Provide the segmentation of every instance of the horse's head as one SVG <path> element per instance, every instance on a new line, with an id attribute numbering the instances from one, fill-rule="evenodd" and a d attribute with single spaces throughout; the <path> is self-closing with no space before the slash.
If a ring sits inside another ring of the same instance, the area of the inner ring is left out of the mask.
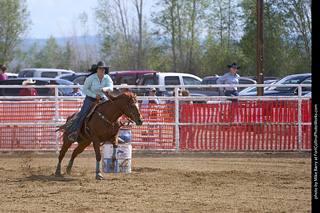
<path id="1" fill-rule="evenodd" d="M 140 112 L 139 104 L 136 98 L 136 95 L 132 93 L 128 94 L 124 94 L 127 96 L 127 100 L 126 103 L 127 107 L 124 107 L 124 114 L 136 123 L 136 125 L 142 125 L 143 121 L 143 119 Z"/>

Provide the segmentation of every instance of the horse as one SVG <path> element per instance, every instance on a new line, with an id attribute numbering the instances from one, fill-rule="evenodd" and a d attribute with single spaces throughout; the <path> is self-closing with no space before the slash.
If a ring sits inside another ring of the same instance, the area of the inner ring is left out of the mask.
<path id="1" fill-rule="evenodd" d="M 142 125 L 143 121 L 140 111 L 138 102 L 136 98 L 136 95 L 130 92 L 129 94 L 124 94 L 114 97 L 106 93 L 106 96 L 110 99 L 97 105 L 89 114 L 90 118 L 86 118 L 81 127 L 79 135 L 77 139 L 78 145 L 73 152 L 70 160 L 66 169 L 66 173 L 70 175 L 74 160 L 77 156 L 79 154 L 83 152 L 85 148 L 89 146 L 92 141 L 96 157 L 96 179 L 102 180 L 103 178 L 100 168 L 101 157 L 100 148 L 100 144 L 109 141 L 113 144 L 113 149 L 112 162 L 110 162 L 109 167 L 113 171 L 116 165 L 119 129 L 122 125 L 118 119 L 123 115 L 129 120 L 134 121 L 138 125 Z M 56 176 L 61 176 L 61 163 L 67 151 L 73 143 L 68 138 L 68 134 L 69 130 L 72 125 L 64 125 L 55 131 L 64 131 L 63 136 L 63 142 L 58 159 L 59 161 L 55 173 Z"/>

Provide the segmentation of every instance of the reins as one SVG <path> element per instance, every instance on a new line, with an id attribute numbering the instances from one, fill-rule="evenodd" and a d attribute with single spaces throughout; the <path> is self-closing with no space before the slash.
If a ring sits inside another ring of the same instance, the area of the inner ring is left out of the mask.
<path id="1" fill-rule="evenodd" d="M 109 92 L 104 92 L 106 96 L 117 110 L 117 111 L 121 113 L 122 117 L 123 115 L 124 117 L 128 122 L 127 125 L 130 125 L 128 124 L 133 123 L 133 121 L 121 111 L 118 107 L 117 105 L 116 107 L 116 105 L 108 93 Z"/>

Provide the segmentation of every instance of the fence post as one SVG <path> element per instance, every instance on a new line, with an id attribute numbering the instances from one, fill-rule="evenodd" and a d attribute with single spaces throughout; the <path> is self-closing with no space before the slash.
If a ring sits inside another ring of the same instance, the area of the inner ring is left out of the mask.
<path id="1" fill-rule="evenodd" d="M 56 128 L 58 123 L 59 117 L 59 112 L 58 107 L 59 109 L 58 94 L 58 88 L 55 84 L 55 100 L 54 98 L 55 102 L 55 115 L 54 124 Z M 56 147 L 56 154 L 59 154 L 59 144 L 58 137 L 59 135 L 58 134 L 60 133 L 56 132 L 55 131 L 56 135 L 55 133 Z"/>
<path id="2" fill-rule="evenodd" d="M 302 118 L 301 120 L 302 114 L 302 98 L 301 100 L 302 93 L 302 89 L 301 85 L 298 85 L 298 140 L 299 150 L 299 154 L 302 150 Z"/>
<path id="3" fill-rule="evenodd" d="M 179 142 L 180 138 L 179 125 L 179 105 L 178 94 L 179 96 L 178 91 L 178 86 L 175 86 L 174 91 L 175 89 L 175 132 L 176 136 L 175 134 L 176 148 L 176 152 L 179 152 L 180 140 Z"/>

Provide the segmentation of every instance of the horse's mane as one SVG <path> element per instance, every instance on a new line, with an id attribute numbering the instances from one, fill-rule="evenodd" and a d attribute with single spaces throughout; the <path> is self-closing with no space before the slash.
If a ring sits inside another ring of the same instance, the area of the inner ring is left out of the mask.
<path id="1" fill-rule="evenodd" d="M 111 100 L 114 101 L 124 98 L 130 99 L 128 98 L 133 98 L 133 100 L 136 100 L 136 94 L 133 94 L 131 91 L 129 94 L 125 93 L 121 94 L 117 96 L 113 96 L 109 94 L 108 98 L 109 96 Z M 108 99 L 106 102 L 109 101 Z"/>

